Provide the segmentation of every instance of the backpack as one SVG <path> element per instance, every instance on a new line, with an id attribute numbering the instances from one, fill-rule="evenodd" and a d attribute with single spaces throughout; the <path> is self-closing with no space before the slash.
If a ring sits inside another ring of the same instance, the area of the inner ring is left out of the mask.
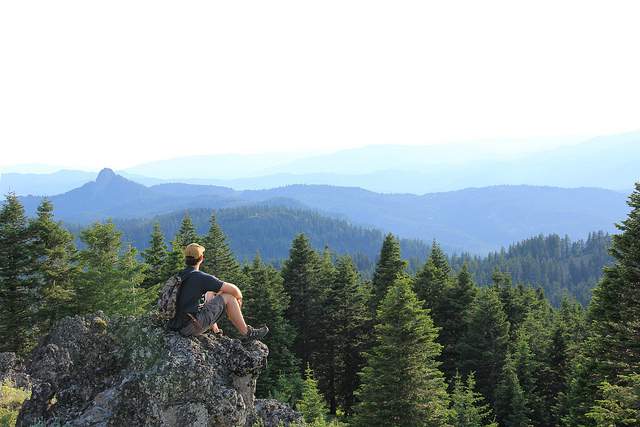
<path id="1" fill-rule="evenodd" d="M 180 274 L 175 274 L 168 279 L 165 283 L 160 294 L 157 305 L 158 305 L 158 317 L 162 320 L 169 320 L 174 318 L 176 314 L 177 302 L 178 297 L 181 287 L 187 278 L 183 278 Z"/>

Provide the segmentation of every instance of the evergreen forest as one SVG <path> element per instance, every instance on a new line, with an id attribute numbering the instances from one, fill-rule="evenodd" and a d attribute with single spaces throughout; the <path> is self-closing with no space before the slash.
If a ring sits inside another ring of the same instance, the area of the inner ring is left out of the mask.
<path id="1" fill-rule="evenodd" d="M 280 269 L 288 256 L 292 240 L 300 233 L 305 234 L 313 248 L 321 250 L 328 246 L 334 255 L 349 255 L 363 278 L 369 280 L 373 277 L 381 246 L 385 236 L 380 230 L 356 226 L 344 220 L 328 217 L 314 211 L 278 206 L 256 205 L 236 208 L 215 209 L 194 209 L 148 218 L 113 221 L 122 234 L 122 239 L 140 251 L 146 250 L 150 243 L 149 237 L 157 223 L 165 236 L 175 236 L 185 215 L 189 216 L 197 233 L 204 234 L 209 229 L 211 216 L 215 214 L 217 222 L 224 229 L 228 245 L 240 263 L 249 263 L 258 253 L 264 262 Z M 611 263 L 612 259 L 608 252 L 611 242 L 611 236 L 601 231 L 590 233 L 586 240 L 573 241 L 567 236 L 562 237 L 556 234 L 536 236 L 499 251 L 480 256 L 467 253 L 448 255 L 452 268 L 458 272 L 465 262 L 476 283 L 483 286 L 491 285 L 493 272 L 497 269 L 510 273 L 514 282 L 526 284 L 542 288 L 554 306 L 559 307 L 564 295 L 570 295 L 585 306 L 591 298 L 591 291 L 601 276 L 603 267 Z M 426 261 L 432 246 L 419 240 L 400 238 L 399 242 L 403 259 L 408 260 L 407 272 L 415 274 Z M 82 227 L 70 225 L 70 229 L 78 238 L 78 246 L 84 245 L 79 238 Z M 445 253 L 452 253 L 450 248 L 442 247 Z"/>
<path id="2" fill-rule="evenodd" d="M 617 225 L 618 234 L 592 233 L 587 240 L 574 242 L 559 236 L 539 236 L 483 258 L 467 255 L 448 256 L 436 241 L 428 246 L 401 240 L 392 234 L 382 235 L 372 257 L 370 250 L 350 253 L 349 240 L 341 247 L 322 246 L 302 232 L 287 242 L 287 255 L 280 260 L 275 251 L 238 256 L 215 212 L 199 211 L 174 216 L 171 228 L 158 221 L 151 224 L 140 249 L 130 242 L 140 238 L 122 234 L 128 225 L 106 221 L 71 231 L 54 219 L 54 205 L 44 198 L 35 217 L 28 218 L 18 197 L 9 193 L 0 210 L 0 350 L 26 356 L 54 323 L 65 316 L 103 311 L 107 315 L 142 315 L 153 310 L 161 283 L 183 267 L 182 247 L 194 241 L 207 247 L 203 270 L 240 287 L 244 295 L 244 311 L 248 324 L 270 326 L 264 341 L 270 348 L 269 364 L 258 380 L 257 397 L 273 397 L 300 410 L 309 425 L 398 426 L 640 426 L 640 183 L 629 197 L 630 214 Z M 267 240 L 281 224 L 276 224 L 253 238 Z M 361 240 L 373 237 L 362 229 Z M 234 328 L 223 325 L 226 334 Z"/>

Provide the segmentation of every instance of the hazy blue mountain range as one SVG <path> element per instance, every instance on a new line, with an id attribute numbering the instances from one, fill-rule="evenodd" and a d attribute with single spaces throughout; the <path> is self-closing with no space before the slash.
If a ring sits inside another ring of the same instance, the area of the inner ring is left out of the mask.
<path id="1" fill-rule="evenodd" d="M 640 132 L 600 137 L 579 143 L 571 141 L 558 148 L 521 153 L 496 151 L 497 145 L 483 142 L 422 146 L 380 145 L 340 151 L 335 153 L 311 156 L 289 153 L 242 155 L 193 156 L 154 162 L 133 167 L 118 173 L 132 180 L 147 185 L 172 182 L 230 187 L 237 190 L 266 189 L 296 184 L 307 184 L 358 187 L 377 192 L 423 194 L 427 193 L 497 185 L 544 185 L 560 187 L 594 187 L 628 191 L 640 177 Z M 51 174 L 33 174 L 15 173 L 29 169 L 24 165 L 0 176 L 0 190 L 3 194 L 10 190 L 20 195 L 51 195 L 65 192 L 95 178 L 95 172 L 61 171 Z M 503 142 L 502 148 L 516 147 Z M 36 170 L 47 170 L 41 164 Z"/>
<path id="2" fill-rule="evenodd" d="M 435 167 L 468 165 L 481 161 L 506 161 L 519 158 L 529 153 L 539 151 L 553 141 L 554 146 L 581 142 L 579 140 L 563 138 L 550 141 L 541 140 L 533 141 L 510 140 L 455 142 L 443 144 L 409 145 L 394 144 L 376 145 L 340 150 L 336 152 L 295 157 L 269 154 L 240 156 L 232 155 L 194 156 L 153 162 L 129 168 L 126 172 L 166 179 L 172 179 L 184 174 L 182 170 L 172 171 L 178 160 L 185 170 L 193 169 L 193 164 L 203 165 L 197 177 L 209 179 L 234 179 L 281 174 L 290 175 L 325 174 L 346 175 L 364 175 L 387 170 L 398 170 L 422 172 L 427 168 Z M 210 165 L 222 165 L 212 169 Z M 186 175 L 193 179 L 195 175 Z"/>
<path id="3" fill-rule="evenodd" d="M 545 185 L 561 187 L 595 187 L 619 190 L 632 188 L 634 182 L 640 180 L 640 171 L 635 165 L 640 164 L 640 131 L 618 135 L 604 136 L 581 142 L 566 141 L 564 146 L 552 149 L 541 149 L 531 152 L 505 151 L 519 142 L 475 142 L 420 146 L 378 145 L 295 159 L 287 163 L 276 164 L 267 157 L 262 170 L 253 167 L 243 168 L 235 156 L 231 162 L 233 174 L 218 170 L 215 165 L 226 165 L 229 161 L 228 156 L 206 156 L 198 158 L 199 164 L 208 164 L 208 169 L 202 167 L 202 173 L 189 178 L 200 178 L 202 184 L 214 184 L 239 189 L 261 189 L 294 184 L 321 184 L 359 187 L 378 192 L 423 194 L 428 192 L 457 190 L 465 188 L 507 184 L 518 185 Z M 187 171 L 195 159 L 185 158 L 153 163 L 153 176 L 162 179 L 177 178 L 175 168 Z M 150 176 L 151 171 L 140 166 L 126 171 Z M 504 153 L 495 147 L 503 147 Z"/>
<path id="4" fill-rule="evenodd" d="M 567 189 L 548 187 L 516 186 L 499 186 L 429 194 L 421 196 L 409 194 L 381 194 L 357 188 L 326 186 L 297 185 L 265 190 L 237 191 L 226 187 L 182 184 L 163 184 L 147 187 L 128 180 L 110 170 L 102 170 L 96 180 L 63 194 L 50 197 L 56 209 L 56 216 L 67 223 L 82 224 L 106 218 L 133 218 L 148 217 L 186 209 L 238 207 L 258 204 L 313 209 L 325 215 L 347 220 L 354 224 L 392 232 L 402 237 L 430 241 L 434 238 L 452 250 L 484 253 L 534 235 L 557 233 L 574 238 L 584 238 L 592 230 L 615 231 L 613 224 L 625 217 L 628 211 L 625 195 L 614 191 L 591 188 Z M 21 197 L 28 213 L 33 214 L 42 197 Z"/>
<path id="5" fill-rule="evenodd" d="M 116 174 L 111 169 L 104 169 L 98 175 L 96 179 L 70 191 L 62 194 L 48 197 L 54 203 L 56 216 L 65 222 L 82 224 L 110 217 L 117 218 L 126 218 L 146 216 L 188 208 L 203 206 L 217 208 L 238 205 L 241 201 L 213 194 L 196 197 L 188 195 L 174 194 L 168 198 L 164 193 L 134 182 Z M 27 212 L 33 214 L 43 197 L 38 196 L 23 196 L 21 200 Z"/>
<path id="6" fill-rule="evenodd" d="M 25 196 L 29 195 L 44 196 L 56 195 L 70 191 L 85 184 L 95 180 L 98 176 L 98 172 L 89 172 L 77 170 L 69 170 L 64 169 L 53 172 L 33 173 L 9 172 L 2 172 L 0 175 L 0 200 L 6 194 L 10 192 Z M 120 173 L 120 175 L 132 181 L 148 186 L 167 182 L 168 181 L 156 178 L 151 178 L 134 174 L 126 173 Z M 193 179 L 194 183 L 198 181 Z"/>

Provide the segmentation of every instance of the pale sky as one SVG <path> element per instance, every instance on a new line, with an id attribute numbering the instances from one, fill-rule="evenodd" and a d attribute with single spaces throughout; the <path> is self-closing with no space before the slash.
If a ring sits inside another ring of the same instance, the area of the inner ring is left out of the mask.
<path id="1" fill-rule="evenodd" d="M 461 140 L 610 134 L 640 129 L 640 1 L 385 1 L 159 1 L 80 1 L 0 1 L 0 166 L 24 163 L 46 163 L 88 169 L 106 166 L 121 168 L 148 161 L 192 154 L 331 151 L 372 144 L 422 144 Z"/>

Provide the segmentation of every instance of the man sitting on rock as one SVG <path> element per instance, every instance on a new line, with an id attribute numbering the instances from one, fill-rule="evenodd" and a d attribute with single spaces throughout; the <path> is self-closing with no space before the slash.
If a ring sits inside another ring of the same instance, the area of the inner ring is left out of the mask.
<path id="1" fill-rule="evenodd" d="M 169 323 L 169 327 L 185 336 L 199 335 L 211 329 L 217 332 L 217 322 L 225 309 L 231 322 L 243 337 L 247 339 L 262 339 L 268 332 L 268 327 L 255 328 L 245 323 L 241 310 L 242 304 L 242 293 L 236 285 L 225 282 L 210 274 L 205 273 L 199 270 L 204 258 L 205 248 L 197 243 L 191 243 L 185 249 L 185 258 L 186 268 L 179 273 L 183 281 L 176 303 L 176 315 Z M 205 302 L 203 306 L 199 307 L 199 303 L 204 294 Z"/>

